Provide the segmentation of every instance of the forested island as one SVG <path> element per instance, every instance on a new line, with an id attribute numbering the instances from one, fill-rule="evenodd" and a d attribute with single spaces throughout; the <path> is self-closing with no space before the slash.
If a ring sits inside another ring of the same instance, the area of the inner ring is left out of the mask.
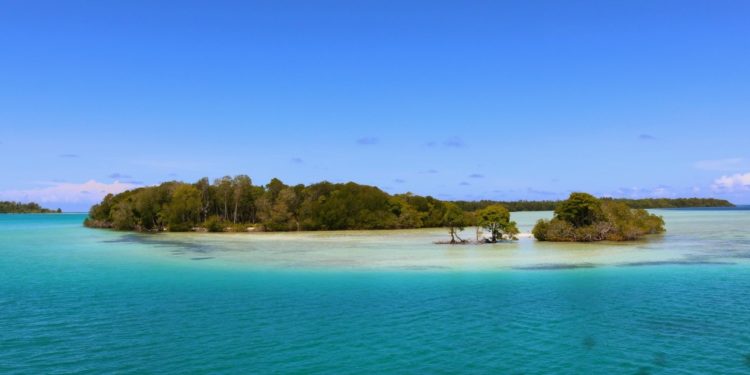
<path id="1" fill-rule="evenodd" d="M 659 216 L 649 213 L 643 208 L 631 208 L 625 203 L 609 199 L 599 199 L 587 193 L 572 193 L 568 199 L 559 203 L 554 210 L 554 217 L 550 220 L 540 219 L 532 230 L 535 238 L 541 241 L 553 241 L 586 242 L 607 240 L 612 241 L 621 241 L 636 240 L 647 234 L 656 234 L 664 232 L 664 220 Z"/>
<path id="2" fill-rule="evenodd" d="M 44 208 L 38 204 L 33 202 L 26 203 L 9 201 L 0 201 L 0 213 L 59 213 L 63 212 L 59 208 L 55 210 Z"/>
<path id="3" fill-rule="evenodd" d="M 636 238 L 645 233 L 657 233 L 663 229 L 663 221 L 641 209 L 640 206 L 675 207 L 732 206 L 728 201 L 696 198 L 684 199 L 654 199 L 632 200 L 597 198 L 586 194 L 585 204 L 590 205 L 590 213 L 582 219 L 570 219 L 569 212 L 581 208 L 567 201 L 467 202 L 443 201 L 430 196 L 421 196 L 409 193 L 391 195 L 376 187 L 352 183 L 321 182 L 309 185 L 287 185 L 275 178 L 265 185 L 255 185 L 249 176 L 240 175 L 233 177 L 226 176 L 211 182 L 205 177 L 194 184 L 172 181 L 153 186 L 134 189 L 115 195 L 107 195 L 100 203 L 93 206 L 84 224 L 89 227 L 150 232 L 163 231 L 197 231 L 220 232 L 427 228 L 448 227 L 452 243 L 465 242 L 457 235 L 464 227 L 477 226 L 485 228 L 489 236 L 485 241 L 492 242 L 515 238 L 518 233 L 515 223 L 511 221 L 509 210 L 555 210 L 555 218 L 537 225 L 534 234 L 540 240 L 563 241 L 626 240 Z"/>
<path id="4" fill-rule="evenodd" d="M 142 231 L 197 231 L 220 232 L 370 229 L 397 229 L 439 227 L 449 228 L 452 243 L 464 242 L 457 235 L 466 226 L 481 225 L 489 231 L 489 242 L 515 238 L 518 230 L 510 220 L 510 212 L 502 205 L 490 205 L 473 212 L 466 212 L 451 202 L 410 194 L 391 195 L 376 187 L 352 183 L 338 183 L 322 182 L 306 186 L 301 184 L 290 186 L 275 178 L 264 186 L 254 185 L 247 175 L 219 178 L 211 184 L 206 177 L 193 184 L 173 181 L 154 186 L 134 189 L 115 195 L 107 195 L 102 202 L 93 206 L 84 224 L 89 227 Z"/>

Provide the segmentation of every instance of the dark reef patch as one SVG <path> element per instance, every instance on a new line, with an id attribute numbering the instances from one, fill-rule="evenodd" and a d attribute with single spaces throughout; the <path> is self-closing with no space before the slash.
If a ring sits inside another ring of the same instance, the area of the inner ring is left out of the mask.
<path id="1" fill-rule="evenodd" d="M 651 261 L 631 262 L 619 264 L 617 266 L 624 267 L 650 266 L 673 265 L 734 265 L 737 263 L 731 262 L 716 261 L 696 260 L 670 260 L 666 261 Z"/>
<path id="2" fill-rule="evenodd" d="M 521 270 L 556 270 L 575 269 L 590 268 L 594 268 L 597 266 L 592 263 L 583 263 L 565 264 L 561 263 L 559 264 L 542 264 L 527 266 L 522 266 L 512 267 L 512 269 Z"/>
<path id="3" fill-rule="evenodd" d="M 215 247 L 202 243 L 198 243 L 167 239 L 155 239 L 160 235 L 127 234 L 125 234 L 116 239 L 107 240 L 101 241 L 104 243 L 134 243 L 151 245 L 160 247 L 173 248 L 172 254 L 177 255 L 185 254 L 183 252 L 190 252 L 204 254 L 210 253 L 216 251 Z"/>

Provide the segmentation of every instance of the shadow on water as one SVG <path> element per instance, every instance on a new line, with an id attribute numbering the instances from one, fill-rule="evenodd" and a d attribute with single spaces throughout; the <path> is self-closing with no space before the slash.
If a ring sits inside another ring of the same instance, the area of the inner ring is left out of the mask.
<path id="1" fill-rule="evenodd" d="M 658 352 L 654 354 L 653 362 L 654 365 L 661 367 L 665 367 L 667 365 L 666 356 L 664 353 Z"/>
<path id="2" fill-rule="evenodd" d="M 171 249 L 171 254 L 177 256 L 189 253 L 206 254 L 212 253 L 219 250 L 215 247 L 204 243 L 180 241 L 169 239 L 156 239 L 154 235 L 129 234 L 125 234 L 116 239 L 101 241 L 104 243 L 129 243 L 142 244 Z M 196 257 L 191 260 L 199 260 L 210 259 L 214 257 Z"/>
<path id="3" fill-rule="evenodd" d="M 559 263 L 555 263 L 553 264 L 542 264 L 526 266 L 520 266 L 512 267 L 512 269 L 521 270 L 558 270 L 573 269 L 594 268 L 597 266 L 592 263 L 575 263 L 571 264 Z"/>
<path id="4" fill-rule="evenodd" d="M 582 340 L 582 345 L 588 350 L 589 350 L 593 349 L 596 345 L 596 341 L 593 336 L 589 336 L 591 335 L 587 336 Z"/>
<path id="5" fill-rule="evenodd" d="M 624 267 L 652 266 L 673 265 L 734 265 L 737 263 L 730 262 L 716 261 L 694 260 L 668 260 L 664 261 L 646 261 L 632 262 L 622 263 L 617 266 Z"/>

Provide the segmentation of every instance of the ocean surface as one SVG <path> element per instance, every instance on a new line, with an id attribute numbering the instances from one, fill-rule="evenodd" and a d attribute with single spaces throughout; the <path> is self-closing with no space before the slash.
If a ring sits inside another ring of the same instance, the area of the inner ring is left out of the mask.
<path id="1" fill-rule="evenodd" d="M 0 374 L 103 374 L 267 373 L 340 374 L 354 373 L 663 374 L 750 374 L 750 209 L 728 210 L 653 210 L 666 219 L 668 233 L 632 243 L 565 244 L 539 243 L 526 236 L 511 244 L 449 246 L 432 243 L 449 238 L 444 230 L 370 231 L 274 234 L 136 234 L 83 228 L 81 214 L 41 215 L 0 215 Z M 522 232 L 528 232 L 538 218 L 551 216 L 550 212 L 512 213 Z M 464 238 L 474 238 L 475 229 L 466 229 Z"/>

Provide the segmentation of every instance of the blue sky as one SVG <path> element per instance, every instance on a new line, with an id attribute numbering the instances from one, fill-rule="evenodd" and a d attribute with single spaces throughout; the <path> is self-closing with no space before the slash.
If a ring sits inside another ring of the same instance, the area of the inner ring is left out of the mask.
<path id="1" fill-rule="evenodd" d="M 85 210 L 105 192 L 174 179 L 193 181 L 200 177 L 244 173 L 261 185 L 276 176 L 289 183 L 350 180 L 376 185 L 390 192 L 411 192 L 449 199 L 557 199 L 579 189 L 602 195 L 633 197 L 715 196 L 750 204 L 750 3 L 743 1 L 516 1 L 383 1 L 153 2 L 3 1 L 0 22 L 0 199 L 34 200 L 71 210 Z"/>

